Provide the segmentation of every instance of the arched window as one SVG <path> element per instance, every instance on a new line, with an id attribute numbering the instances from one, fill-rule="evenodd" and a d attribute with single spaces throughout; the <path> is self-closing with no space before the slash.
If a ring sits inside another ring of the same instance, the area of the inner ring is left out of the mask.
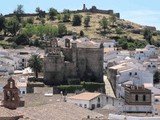
<path id="1" fill-rule="evenodd" d="M 135 95 L 135 101 L 138 101 L 138 95 Z"/>
<path id="2" fill-rule="evenodd" d="M 146 101 L 146 95 L 143 95 L 143 101 Z"/>
<path id="3" fill-rule="evenodd" d="M 13 88 L 13 82 L 10 82 L 10 88 Z"/>

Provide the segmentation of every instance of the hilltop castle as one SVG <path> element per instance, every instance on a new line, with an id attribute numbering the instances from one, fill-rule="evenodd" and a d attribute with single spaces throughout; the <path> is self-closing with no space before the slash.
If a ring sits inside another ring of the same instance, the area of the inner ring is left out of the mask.
<path id="1" fill-rule="evenodd" d="M 85 4 L 83 4 L 83 6 L 82 10 L 70 11 L 71 12 L 76 13 L 85 12 L 96 13 L 105 14 L 114 15 L 118 18 L 120 18 L 120 13 L 114 13 L 114 11 L 112 10 L 105 10 L 97 9 L 96 6 L 93 6 L 89 9 L 87 9 Z"/>
<path id="2" fill-rule="evenodd" d="M 72 40 L 72 43 L 70 39 L 64 39 L 64 44 L 60 46 L 59 47 L 57 39 L 53 39 L 50 44 L 51 45 L 47 47 L 45 51 L 44 66 L 44 80 L 46 84 L 51 85 L 67 84 L 68 83 L 71 81 L 88 81 L 99 82 L 103 82 L 103 49 L 102 45 L 98 46 L 90 45 L 92 46 L 84 46 L 83 43 L 78 43 L 78 45 L 76 40 Z"/>

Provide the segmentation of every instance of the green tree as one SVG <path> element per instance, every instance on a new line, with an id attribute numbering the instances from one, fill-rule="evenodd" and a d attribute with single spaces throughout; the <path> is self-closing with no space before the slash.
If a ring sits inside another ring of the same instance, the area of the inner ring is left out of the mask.
<path id="1" fill-rule="evenodd" d="M 62 36 L 67 34 L 67 29 L 65 25 L 63 24 L 59 24 L 58 27 L 58 33 L 61 38 Z"/>
<path id="2" fill-rule="evenodd" d="M 119 27 L 115 28 L 116 35 L 117 34 L 122 34 L 123 29 L 120 27 Z"/>
<path id="3" fill-rule="evenodd" d="M 62 18 L 62 15 L 61 14 L 57 14 L 57 18 L 59 21 L 60 22 Z"/>
<path id="4" fill-rule="evenodd" d="M 38 6 L 35 11 L 36 11 L 37 15 L 37 18 L 45 18 L 45 13 L 46 15 L 45 11 L 41 10 Z"/>
<path id="5" fill-rule="evenodd" d="M 40 19 L 42 25 L 46 24 L 45 23 L 45 19 L 43 18 Z"/>
<path id="6" fill-rule="evenodd" d="M 157 47 L 160 47 L 160 40 L 155 41 L 155 44 L 153 44 Z"/>
<path id="7" fill-rule="evenodd" d="M 73 16 L 72 25 L 73 26 L 80 26 L 82 21 L 82 16 L 78 14 L 76 14 Z"/>
<path id="8" fill-rule="evenodd" d="M 36 55 L 32 55 L 28 62 L 28 66 L 34 71 L 36 78 L 38 78 L 38 73 L 41 72 L 42 68 L 42 59 L 41 61 L 40 56 Z"/>
<path id="9" fill-rule="evenodd" d="M 14 37 L 14 42 L 18 45 L 28 45 L 29 43 L 29 39 L 25 34 L 21 34 L 19 35 Z"/>
<path id="10" fill-rule="evenodd" d="M 49 14 L 50 20 L 54 20 L 56 15 L 58 14 L 56 13 L 58 13 L 56 9 L 52 8 L 49 9 Z"/>
<path id="11" fill-rule="evenodd" d="M 135 50 L 136 47 L 134 43 L 130 43 L 130 41 L 127 46 L 128 46 L 128 50 Z"/>
<path id="12" fill-rule="evenodd" d="M 0 31 L 4 29 L 5 27 L 5 21 L 6 21 L 4 16 L 1 14 L 0 17 Z"/>
<path id="13" fill-rule="evenodd" d="M 149 29 L 145 29 L 143 35 L 145 40 L 151 45 L 152 45 L 152 33 Z"/>
<path id="14" fill-rule="evenodd" d="M 80 37 L 84 37 L 84 33 L 81 29 L 80 33 Z"/>
<path id="15" fill-rule="evenodd" d="M 47 38 L 57 37 L 58 35 L 58 28 L 55 26 L 47 25 L 43 26 L 45 27 L 45 35 L 49 37 Z"/>
<path id="16" fill-rule="evenodd" d="M 25 27 L 21 29 L 21 33 L 27 35 L 29 37 L 31 37 L 36 33 L 36 29 L 34 25 L 30 24 L 26 24 L 26 26 Z"/>
<path id="17" fill-rule="evenodd" d="M 89 24 L 90 22 L 90 16 L 86 16 L 84 19 L 84 27 L 86 27 L 86 28 L 90 26 Z"/>
<path id="18" fill-rule="evenodd" d="M 153 77 L 153 82 L 155 83 L 159 83 L 160 81 L 160 71 L 156 71 Z"/>
<path id="19" fill-rule="evenodd" d="M 116 21 L 116 17 L 115 14 L 112 14 L 110 18 L 110 19 L 112 23 L 113 26 Z"/>
<path id="20" fill-rule="evenodd" d="M 34 23 L 34 17 L 31 17 L 27 18 L 27 23 L 32 24 Z"/>
<path id="21" fill-rule="evenodd" d="M 105 33 L 107 28 L 108 30 L 109 22 L 106 17 L 103 17 L 100 21 L 100 25 L 104 31 Z"/>
<path id="22" fill-rule="evenodd" d="M 118 44 L 123 48 L 121 49 L 128 49 L 128 45 L 127 38 L 123 37 L 122 37 L 118 40 Z"/>
<path id="23" fill-rule="evenodd" d="M 24 5 L 17 5 L 17 7 L 15 11 L 14 9 L 14 13 L 18 21 L 21 22 L 21 18 L 24 13 L 23 6 Z"/>
<path id="24" fill-rule="evenodd" d="M 5 27 L 6 25 L 5 31 L 6 31 L 12 34 L 13 35 L 17 35 L 15 34 L 19 31 L 20 27 L 19 21 L 14 17 L 13 17 L 8 20 L 6 22 Z"/>
<path id="25" fill-rule="evenodd" d="M 70 20 L 70 11 L 68 9 L 64 9 L 63 11 L 63 15 L 64 13 L 62 20 L 63 18 L 63 22 L 69 22 Z"/>

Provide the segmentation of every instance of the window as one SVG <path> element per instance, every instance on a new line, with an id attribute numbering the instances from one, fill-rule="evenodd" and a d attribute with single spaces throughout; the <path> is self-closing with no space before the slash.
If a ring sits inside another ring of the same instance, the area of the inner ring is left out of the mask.
<path id="1" fill-rule="evenodd" d="M 100 108 L 100 104 L 97 104 L 97 108 Z"/>
<path id="2" fill-rule="evenodd" d="M 23 91 L 22 94 L 25 94 L 25 91 Z"/>
<path id="3" fill-rule="evenodd" d="M 146 101 L 146 95 L 143 95 L 143 101 Z"/>
<path id="4" fill-rule="evenodd" d="M 91 109 L 95 109 L 95 104 L 92 104 Z"/>
<path id="5" fill-rule="evenodd" d="M 154 65 L 151 67 L 155 68 L 157 66 Z"/>
<path id="6" fill-rule="evenodd" d="M 80 107 L 82 107 L 82 104 L 79 104 Z"/>
<path id="7" fill-rule="evenodd" d="M 138 95 L 135 95 L 135 101 L 138 101 Z"/>
<path id="8" fill-rule="evenodd" d="M 84 108 L 87 108 L 87 106 L 88 105 L 84 104 Z"/>
<path id="9" fill-rule="evenodd" d="M 148 67 L 151 67 L 149 64 Z"/>
<path id="10" fill-rule="evenodd" d="M 135 75 L 137 75 L 137 72 L 135 72 Z"/>
<path id="11" fill-rule="evenodd" d="M 130 77 L 132 74 L 132 72 L 129 72 Z"/>
<path id="12" fill-rule="evenodd" d="M 98 104 L 100 102 L 100 98 L 98 96 Z"/>
<path id="13" fill-rule="evenodd" d="M 10 88 L 13 88 L 13 82 L 10 82 Z"/>

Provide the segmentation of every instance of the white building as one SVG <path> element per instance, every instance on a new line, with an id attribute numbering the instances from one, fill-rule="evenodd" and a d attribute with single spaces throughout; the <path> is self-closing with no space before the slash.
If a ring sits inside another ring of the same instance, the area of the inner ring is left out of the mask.
<path id="1" fill-rule="evenodd" d="M 0 75 L 7 75 L 15 73 L 14 72 L 14 67 L 10 65 L 6 64 L 0 64 Z"/>
<path id="2" fill-rule="evenodd" d="M 91 109 L 98 108 L 102 107 L 106 105 L 107 101 L 106 95 L 102 94 L 103 93 L 98 93 L 84 92 L 85 93 L 78 94 L 67 98 L 67 102 L 72 103 L 81 107 Z"/>
<path id="3" fill-rule="evenodd" d="M 141 49 L 136 49 L 135 51 L 134 58 L 142 62 L 149 59 L 149 58 L 153 58 L 158 56 L 158 48 L 153 45 L 147 45 L 145 48 Z"/>

